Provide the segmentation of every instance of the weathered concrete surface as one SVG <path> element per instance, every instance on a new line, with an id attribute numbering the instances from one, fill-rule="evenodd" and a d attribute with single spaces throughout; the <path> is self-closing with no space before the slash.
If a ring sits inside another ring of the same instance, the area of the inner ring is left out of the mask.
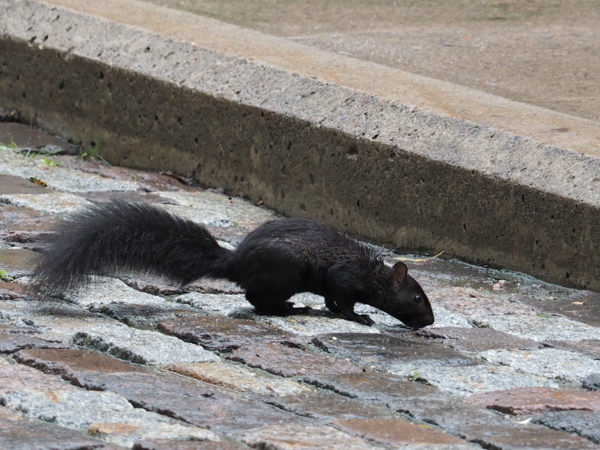
<path id="1" fill-rule="evenodd" d="M 327 221 L 355 235 L 400 248 L 435 250 L 476 262 L 518 269 L 562 284 L 600 288 L 600 253 L 593 250 L 600 237 L 598 216 L 599 128 L 596 122 L 514 102 L 387 67 L 326 52 L 203 17 L 130 0 L 104 2 L 57 0 L 48 3 L 3 0 L 0 98 L 8 107 L 18 107 L 24 118 L 89 147 L 102 140 L 102 154 L 113 162 L 144 168 L 169 169 L 250 197 L 289 215 L 308 216 Z M 30 199 L 13 198 L 14 204 L 29 204 Z M 39 67 L 44 67 L 44 77 L 40 80 Z"/>

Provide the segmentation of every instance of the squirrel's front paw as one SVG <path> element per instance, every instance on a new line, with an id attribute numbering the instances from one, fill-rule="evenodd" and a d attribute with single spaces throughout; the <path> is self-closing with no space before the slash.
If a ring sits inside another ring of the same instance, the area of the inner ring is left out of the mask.
<path id="1" fill-rule="evenodd" d="M 375 322 L 367 315 L 357 315 L 358 319 L 357 322 L 362 324 L 364 325 L 371 326 L 375 324 Z"/>

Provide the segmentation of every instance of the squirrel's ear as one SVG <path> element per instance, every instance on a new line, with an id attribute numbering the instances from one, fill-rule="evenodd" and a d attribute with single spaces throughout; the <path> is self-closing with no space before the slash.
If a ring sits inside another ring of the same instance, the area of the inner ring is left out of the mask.
<path id="1" fill-rule="evenodd" d="M 394 279 L 398 285 L 399 285 L 403 284 L 406 279 L 408 270 L 407 266 L 402 262 L 400 261 L 393 266 L 394 272 Z"/>

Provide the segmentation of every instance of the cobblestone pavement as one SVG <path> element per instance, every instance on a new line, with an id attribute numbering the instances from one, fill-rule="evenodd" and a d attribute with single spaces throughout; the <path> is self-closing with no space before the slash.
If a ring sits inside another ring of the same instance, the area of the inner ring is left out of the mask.
<path id="1" fill-rule="evenodd" d="M 249 231 L 277 214 L 237 198 L 185 185 L 174 174 L 156 174 L 115 167 L 81 157 L 37 155 L 37 150 L 55 151 L 55 139 L 40 133 L 26 142 L 29 150 L 18 154 L 6 140 L 23 126 L 0 122 L 0 258 L 0 415 L 0 449 L 223 449 L 252 448 L 285 449 L 320 448 L 328 449 L 399 448 L 415 449 L 518 448 L 579 449 L 600 448 L 600 297 L 597 293 L 572 290 L 544 283 L 522 274 L 493 270 L 438 258 L 424 263 L 409 262 L 410 270 L 431 298 L 437 323 L 415 332 L 383 313 L 363 307 L 377 323 L 369 328 L 330 315 L 319 296 L 303 294 L 295 300 L 313 308 L 309 315 L 284 318 L 256 315 L 237 286 L 217 280 L 200 280 L 184 288 L 145 278 L 96 279 L 87 290 L 66 296 L 62 301 L 38 298 L 26 288 L 28 277 L 44 238 L 61 218 L 90 204 L 116 197 L 157 203 L 168 210 L 206 224 L 225 246 L 235 246 Z"/>

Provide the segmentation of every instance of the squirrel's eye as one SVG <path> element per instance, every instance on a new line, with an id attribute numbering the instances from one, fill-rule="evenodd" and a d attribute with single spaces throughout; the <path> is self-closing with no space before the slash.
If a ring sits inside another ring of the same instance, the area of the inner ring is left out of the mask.
<path id="1" fill-rule="evenodd" d="M 413 297 L 413 301 L 416 303 L 421 303 L 422 301 L 422 297 L 418 294 Z"/>

